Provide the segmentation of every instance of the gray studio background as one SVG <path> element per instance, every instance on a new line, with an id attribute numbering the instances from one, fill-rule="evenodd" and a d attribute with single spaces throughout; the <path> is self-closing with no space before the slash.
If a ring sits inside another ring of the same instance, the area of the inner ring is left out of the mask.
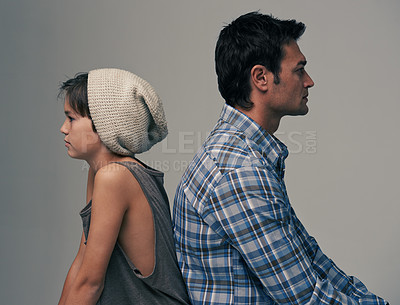
<path id="1" fill-rule="evenodd" d="M 400 2 L 371 0 L 239 1 L 215 0 L 197 1 L 104 1 L 2 0 L 0 10 L 1 54 L 1 133 L 0 292 L 1 303 L 7 305 L 34 304 L 56 304 L 68 269 L 77 251 L 81 229 L 80 210 L 84 204 L 87 168 L 83 161 L 70 159 L 67 155 L 59 128 L 64 120 L 61 100 L 57 100 L 58 84 L 78 72 L 103 67 L 124 68 L 142 76 L 154 86 L 163 100 L 169 124 L 169 136 L 165 142 L 139 157 L 152 166 L 165 172 L 167 191 L 172 202 L 177 183 L 185 167 L 218 118 L 223 102 L 217 90 L 213 58 L 215 42 L 222 26 L 243 13 L 257 9 L 281 18 L 295 18 L 307 24 L 307 31 L 299 43 L 309 62 L 308 69 L 316 84 L 310 91 L 309 103 L 310 111 L 306 117 L 284 118 L 277 134 L 289 147 L 291 154 L 287 161 L 286 180 L 290 198 L 298 216 L 326 253 L 347 273 L 359 277 L 370 290 L 388 299 L 393 305 L 400 302 L 399 182 L 399 142 L 400 20 Z"/>

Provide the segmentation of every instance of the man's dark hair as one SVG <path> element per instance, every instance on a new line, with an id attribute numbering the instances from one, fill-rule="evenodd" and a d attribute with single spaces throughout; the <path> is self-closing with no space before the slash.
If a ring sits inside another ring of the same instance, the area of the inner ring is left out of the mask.
<path id="1" fill-rule="evenodd" d="M 250 100 L 250 72 L 253 67 L 258 64 L 263 66 L 269 71 L 274 74 L 274 83 L 279 84 L 280 81 L 279 76 L 281 65 L 281 61 L 284 56 L 283 46 L 293 40 L 297 41 L 305 31 L 305 25 L 295 20 L 280 20 L 268 15 L 264 15 L 258 12 L 251 12 L 241 16 L 228 25 L 224 27 L 220 34 L 216 45 L 215 56 L 216 71 L 218 78 L 218 87 L 220 92 L 226 103 L 232 106 L 238 106 L 244 109 L 249 109 L 254 105 Z"/>
<path id="2" fill-rule="evenodd" d="M 91 119 L 88 103 L 87 85 L 88 83 L 88 73 L 79 73 L 75 75 L 75 77 L 70 79 L 66 81 L 61 84 L 60 89 L 59 96 L 64 95 L 68 98 L 69 104 L 74 111 L 84 117 L 87 117 Z M 92 120 L 92 127 L 94 131 L 96 131 L 95 127 Z"/>

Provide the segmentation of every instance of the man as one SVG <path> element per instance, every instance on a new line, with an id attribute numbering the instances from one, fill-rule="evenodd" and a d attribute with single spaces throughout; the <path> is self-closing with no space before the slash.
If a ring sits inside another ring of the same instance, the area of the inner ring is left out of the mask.
<path id="1" fill-rule="evenodd" d="M 296 42 L 305 30 L 304 24 L 291 20 L 281 20 L 254 12 L 240 17 L 222 30 L 217 43 L 215 55 L 219 89 L 226 102 L 218 122 L 186 171 L 176 193 L 174 209 L 174 225 L 178 259 L 192 302 L 198 304 L 385 304 L 384 300 L 369 292 L 357 278 L 346 275 L 322 252 L 314 238 L 310 236 L 296 216 L 287 196 L 284 180 L 284 161 L 288 154 L 287 147 L 273 135 L 278 128 L 281 118 L 286 115 L 305 115 L 308 111 L 308 90 L 315 84 L 305 70 L 306 60 Z"/>

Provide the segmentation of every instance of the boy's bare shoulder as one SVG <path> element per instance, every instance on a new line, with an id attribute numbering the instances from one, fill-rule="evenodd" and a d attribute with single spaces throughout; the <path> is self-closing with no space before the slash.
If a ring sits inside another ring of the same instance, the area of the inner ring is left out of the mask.
<path id="1" fill-rule="evenodd" d="M 122 165 L 117 163 L 111 163 L 104 166 L 98 170 L 95 176 L 95 187 L 100 186 L 110 190 L 128 191 L 128 190 L 132 191 L 136 191 L 140 188 L 139 184 L 136 179 L 132 174 L 129 169 Z"/>
<path id="2" fill-rule="evenodd" d="M 124 174 L 130 173 L 129 169 L 122 165 L 123 164 L 115 163 L 110 163 L 102 167 L 97 171 L 96 176 L 108 177 L 112 177 L 116 178 L 121 175 L 126 175 Z"/>

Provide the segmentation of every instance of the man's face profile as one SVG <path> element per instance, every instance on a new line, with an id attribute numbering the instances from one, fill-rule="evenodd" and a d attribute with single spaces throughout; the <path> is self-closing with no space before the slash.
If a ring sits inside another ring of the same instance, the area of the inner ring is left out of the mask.
<path id="1" fill-rule="evenodd" d="M 308 106 L 306 105 L 308 100 L 308 88 L 311 88 L 314 84 L 314 82 L 305 70 L 305 66 L 307 62 L 305 57 L 301 52 L 298 45 L 294 40 L 283 46 L 284 57 L 281 62 L 281 70 L 279 76 L 280 80 L 279 84 L 275 84 L 273 80 L 273 75 L 271 72 L 269 81 L 271 85 L 269 90 L 270 110 L 278 116 L 281 117 L 285 115 L 304 115 L 308 113 Z"/>

